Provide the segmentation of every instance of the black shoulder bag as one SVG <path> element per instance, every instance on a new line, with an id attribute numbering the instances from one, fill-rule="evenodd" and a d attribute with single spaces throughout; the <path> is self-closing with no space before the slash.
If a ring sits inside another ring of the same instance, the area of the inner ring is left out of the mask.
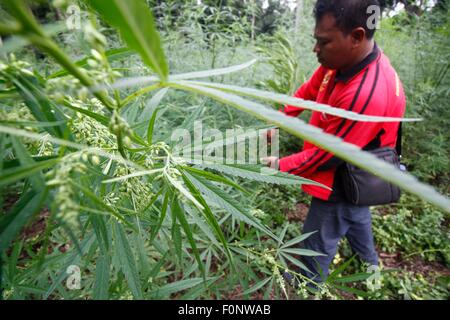
<path id="1" fill-rule="evenodd" d="M 400 199 L 401 192 L 398 187 L 387 182 L 372 174 L 349 163 L 345 162 L 339 169 L 338 173 L 340 176 L 345 197 L 347 201 L 355 205 L 366 206 L 381 205 L 395 203 Z M 366 150 L 376 156 L 380 159 L 392 164 L 400 170 L 406 171 L 406 167 L 400 163 L 401 151 L 402 127 L 401 122 L 398 130 L 397 143 L 396 148 L 386 147 L 379 148 L 372 150 Z"/>

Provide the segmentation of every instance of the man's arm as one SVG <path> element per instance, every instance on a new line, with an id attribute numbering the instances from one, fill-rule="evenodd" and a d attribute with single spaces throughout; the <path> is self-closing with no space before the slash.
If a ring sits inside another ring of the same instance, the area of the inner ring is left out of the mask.
<path id="1" fill-rule="evenodd" d="M 323 132 L 334 135 L 342 139 L 346 142 L 356 145 L 362 148 L 375 138 L 382 126 L 382 123 L 361 122 L 345 119 L 335 116 L 326 115 L 327 125 Z M 279 167 L 280 171 L 286 172 L 307 177 L 319 169 L 319 167 L 325 167 L 330 169 L 336 166 L 340 163 L 332 154 L 318 147 L 314 147 L 304 151 L 285 157 L 279 160 Z M 336 106 L 336 107 L 348 110 L 352 104 L 353 97 L 353 93 L 347 93 Z M 358 100 L 354 102 L 353 110 L 357 112 L 361 112 L 367 99 L 363 94 Z M 374 103 L 372 100 L 368 103 Z"/>
<path id="2" fill-rule="evenodd" d="M 305 100 L 315 101 L 321 84 L 325 75 L 326 71 L 324 67 L 320 66 L 314 73 L 308 81 L 306 82 L 295 92 L 294 97 L 299 98 Z M 299 107 L 287 105 L 284 108 L 284 113 L 290 116 L 297 117 L 304 109 Z"/>

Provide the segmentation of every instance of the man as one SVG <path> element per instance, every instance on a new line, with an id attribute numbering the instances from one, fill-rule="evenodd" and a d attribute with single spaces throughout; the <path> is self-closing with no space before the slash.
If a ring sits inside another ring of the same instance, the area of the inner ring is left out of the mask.
<path id="1" fill-rule="evenodd" d="M 294 96 L 302 99 L 310 100 L 366 115 L 402 117 L 405 110 L 405 98 L 401 82 L 388 59 L 374 41 L 375 28 L 369 23 L 374 6 L 379 6 L 378 0 L 317 0 L 314 11 L 316 22 L 314 36 L 317 41 L 314 50 L 321 65 L 309 80 L 298 89 Z M 303 257 L 302 261 L 311 272 L 304 272 L 308 277 L 317 282 L 325 281 L 328 271 L 328 267 L 336 253 L 338 242 L 344 235 L 348 240 L 350 245 L 362 260 L 372 265 L 378 265 L 378 259 L 374 244 L 371 226 L 371 215 L 368 207 L 354 206 L 345 200 L 337 171 L 343 162 L 332 155 L 306 141 L 302 151 L 278 160 L 273 158 L 269 159 L 269 164 L 277 162 L 281 171 L 302 176 L 329 186 L 332 191 L 317 186 L 305 185 L 302 189 L 313 197 L 308 215 L 304 224 L 303 233 L 317 231 L 303 242 L 303 247 L 325 254 L 319 257 Z M 385 123 L 357 122 L 313 111 L 310 124 L 321 128 L 326 132 L 364 149 L 373 149 L 381 147 L 395 147 L 399 123 Z M 293 106 L 285 106 L 284 112 L 290 116 L 297 116 L 304 110 Z"/>

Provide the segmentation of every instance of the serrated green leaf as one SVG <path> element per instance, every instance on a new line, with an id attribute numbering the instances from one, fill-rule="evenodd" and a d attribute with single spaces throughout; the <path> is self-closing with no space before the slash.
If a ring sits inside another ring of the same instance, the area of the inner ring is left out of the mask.
<path id="1" fill-rule="evenodd" d="M 64 120 L 52 122 L 47 122 L 27 121 L 14 121 L 0 120 L 0 124 L 13 125 L 13 126 L 24 127 L 34 127 L 38 128 L 43 127 L 51 127 L 58 126 L 67 122 L 67 120 Z"/>
<path id="2" fill-rule="evenodd" d="M 208 205 L 206 201 L 202 196 L 200 192 L 189 179 L 189 174 L 186 174 L 185 171 L 182 171 L 182 176 L 185 183 L 196 199 L 201 203 L 204 208 L 203 213 L 206 219 L 209 224 L 213 229 L 223 246 L 230 262 L 231 267 L 234 268 L 234 264 L 233 260 L 228 243 L 223 233 L 217 220 L 212 211 Z"/>
<path id="3" fill-rule="evenodd" d="M 420 121 L 423 119 L 416 118 L 412 119 L 363 115 L 353 112 L 323 104 L 286 95 L 260 90 L 252 88 L 248 88 L 225 84 L 214 83 L 194 81 L 189 81 L 188 84 L 194 84 L 217 89 L 236 94 L 271 102 L 300 107 L 306 109 L 357 121 L 374 122 L 415 122 Z"/>
<path id="4" fill-rule="evenodd" d="M 157 114 L 159 110 L 158 108 L 155 108 L 149 122 L 147 130 L 147 143 L 150 145 L 152 145 L 153 141 L 153 132 Z"/>
<path id="5" fill-rule="evenodd" d="M 192 167 L 184 166 L 186 167 L 182 167 L 182 169 L 187 171 L 191 174 L 195 176 L 201 176 L 211 181 L 217 182 L 228 185 L 237 189 L 241 191 L 246 194 L 249 194 L 249 191 L 246 190 L 236 183 L 230 180 L 218 175 L 202 170 Z"/>
<path id="6" fill-rule="evenodd" d="M 181 74 L 171 75 L 169 77 L 169 81 L 174 81 L 190 79 L 198 78 L 202 78 L 215 76 L 227 74 L 243 70 L 251 66 L 257 62 L 257 58 L 242 64 L 228 67 L 208 70 Z"/>
<path id="7" fill-rule="evenodd" d="M 205 279 L 201 278 L 193 278 L 191 279 L 186 279 L 177 281 L 166 285 L 161 287 L 156 290 L 152 291 L 152 294 L 156 294 L 159 296 L 165 297 L 176 292 L 192 288 L 193 287 L 203 283 Z M 206 279 L 206 281 L 211 280 L 215 280 L 219 277 L 210 277 Z"/>
<path id="8" fill-rule="evenodd" d="M 152 228 L 150 236 L 150 243 L 154 243 L 153 242 L 161 227 L 164 221 L 167 211 L 170 195 L 170 191 L 167 189 L 164 195 L 160 212 L 160 217 L 159 217 L 157 225 L 153 228 Z"/>
<path id="9" fill-rule="evenodd" d="M 19 159 L 21 164 L 25 166 L 31 166 L 36 163 L 31 157 L 28 152 L 28 151 L 23 144 L 18 138 L 14 136 L 10 136 L 10 139 L 14 148 L 16 157 Z M 42 173 L 39 171 L 29 177 L 31 183 L 36 192 L 45 189 L 45 181 Z"/>
<path id="10" fill-rule="evenodd" d="M 334 282 L 345 283 L 357 282 L 366 280 L 374 274 L 372 273 L 368 273 L 362 272 L 364 273 L 356 273 L 349 276 L 339 277 L 334 279 Z"/>
<path id="11" fill-rule="evenodd" d="M 200 258 L 200 254 L 195 241 L 193 233 L 186 219 L 185 214 L 182 209 L 176 196 L 172 201 L 171 210 L 176 218 L 179 222 L 189 242 L 200 270 L 202 272 L 203 278 L 206 278 L 204 265 Z"/>
<path id="12" fill-rule="evenodd" d="M 287 230 L 289 226 L 290 225 L 286 223 L 286 224 L 283 228 L 281 232 L 279 238 L 278 245 L 279 247 L 282 243 L 286 234 Z"/>
<path id="13" fill-rule="evenodd" d="M 244 208 L 224 191 L 208 182 L 207 180 L 199 176 L 195 177 L 186 172 L 185 173 L 186 175 L 193 184 L 208 198 L 215 202 L 216 202 L 230 213 L 236 218 L 241 221 L 243 221 L 250 225 L 255 227 L 264 233 L 277 240 L 278 240 L 277 236 L 264 226 L 247 212 L 248 210 Z"/>
<path id="14" fill-rule="evenodd" d="M 295 244 L 297 244 L 301 242 L 313 234 L 317 232 L 318 231 L 314 231 L 312 232 L 306 233 L 299 236 L 287 242 L 283 245 L 282 244 L 281 248 L 286 248 L 291 246 Z"/>
<path id="15" fill-rule="evenodd" d="M 14 159 L 6 161 L 5 161 L 3 165 L 3 169 L 8 169 L 21 166 L 20 165 L 20 163 L 19 159 Z M 31 156 L 31 157 L 35 162 L 39 162 L 52 159 L 56 159 L 57 157 L 56 155 L 52 155 L 50 156 Z M 7 151 L 5 148 L 4 151 Z M 1 144 L 0 147 L 2 146 Z M 1 159 L 0 162 L 1 164 Z"/>
<path id="16" fill-rule="evenodd" d="M 143 299 L 143 294 L 139 277 L 136 266 L 136 262 L 130 245 L 127 237 L 123 228 L 121 224 L 114 222 L 115 237 L 115 241 L 116 253 L 118 257 L 122 271 L 134 297 L 138 299 Z"/>
<path id="17" fill-rule="evenodd" d="M 100 255 L 96 262 L 96 266 L 94 282 L 93 293 L 93 299 L 100 300 L 104 300 L 108 299 L 109 282 L 110 264 L 110 260 L 109 256 Z"/>
<path id="18" fill-rule="evenodd" d="M 74 106 L 68 102 L 67 102 L 63 105 L 66 106 L 68 108 L 80 113 L 81 113 L 97 121 L 106 127 L 108 127 L 109 123 L 109 119 L 106 117 L 99 114 L 86 109 L 80 108 Z"/>
<path id="19" fill-rule="evenodd" d="M 170 253 L 166 252 L 164 254 L 159 260 L 153 267 L 150 271 L 149 273 L 149 277 L 154 278 L 157 276 L 161 269 L 161 268 L 166 261 L 165 260 L 166 256 Z"/>
<path id="20" fill-rule="evenodd" d="M 288 254 L 283 252 L 280 252 L 280 255 L 291 262 L 292 263 L 302 269 L 308 272 L 311 272 L 309 268 L 308 268 L 297 258 L 295 258 Z"/>
<path id="21" fill-rule="evenodd" d="M 173 221 L 171 230 L 172 240 L 171 238 L 174 247 L 176 256 L 177 256 L 181 264 L 182 258 L 182 248 L 183 250 L 182 238 L 181 234 L 180 225 L 176 223 L 176 220 L 174 216 L 172 220 Z M 173 214 L 173 210 L 169 210 L 172 212 Z"/>
<path id="22" fill-rule="evenodd" d="M 46 126 L 44 127 L 47 132 L 53 136 L 67 139 L 73 141 L 72 135 L 69 131 L 65 122 L 67 119 L 65 115 L 55 103 L 48 98 L 46 93 L 37 81 L 36 78 L 21 76 L 17 76 L 10 79 L 22 97 L 26 105 L 37 121 L 46 122 L 55 122 L 62 121 L 62 124 L 55 126 Z"/>
<path id="23" fill-rule="evenodd" d="M 45 189 L 38 193 L 30 192 L 21 197 L 18 203 L 13 207 L 9 213 L 0 220 L 0 252 L 4 252 L 26 224 L 31 218 L 35 214 L 40 210 L 48 194 L 47 189 Z"/>
<path id="24" fill-rule="evenodd" d="M 192 72 L 180 74 L 170 75 L 168 76 L 169 81 L 185 80 L 189 79 L 210 77 L 215 76 L 227 74 L 239 71 L 249 67 L 255 63 L 258 59 L 255 59 L 248 62 L 238 65 L 222 68 L 208 70 L 196 72 Z M 150 76 L 150 77 L 141 76 L 139 77 L 132 77 L 119 79 L 110 87 L 115 89 L 128 88 L 132 87 L 145 85 L 160 81 L 157 77 Z M 141 90 L 145 90 L 146 86 Z"/>
<path id="25" fill-rule="evenodd" d="M 194 287 L 190 289 L 186 290 L 187 292 L 181 296 L 179 300 L 193 300 L 197 299 L 202 296 L 207 292 L 209 288 L 208 287 L 217 279 L 213 279 L 205 281 L 205 285 L 201 286 Z"/>
<path id="26" fill-rule="evenodd" d="M 305 184 L 316 185 L 321 186 L 325 188 L 329 188 L 321 184 L 311 180 L 294 175 L 278 171 L 268 171 L 271 169 L 266 167 L 257 165 L 218 164 L 213 164 L 203 163 L 198 165 L 199 167 L 208 168 L 212 170 L 239 177 L 246 179 L 268 183 L 283 185 L 300 185 Z"/>
<path id="27" fill-rule="evenodd" d="M 129 227 L 136 231 L 136 228 L 132 225 L 126 220 L 124 218 L 120 213 L 116 211 L 113 207 L 106 204 L 100 199 L 98 197 L 95 193 L 91 191 L 87 188 L 81 185 L 76 183 L 72 180 L 69 180 L 69 183 L 83 192 L 85 196 L 86 196 L 90 199 L 97 205 L 101 208 L 107 210 L 105 211 L 109 212 L 115 217 L 123 223 L 127 225 Z"/>
<path id="28" fill-rule="evenodd" d="M 23 247 L 24 241 L 23 239 L 18 239 L 13 245 L 11 251 L 11 252 L 8 258 L 8 275 L 7 275 L 10 281 L 10 282 L 14 282 L 14 279 L 18 270 L 18 261 L 20 253 L 21 252 Z"/>
<path id="29" fill-rule="evenodd" d="M 191 193 L 177 180 L 170 176 L 171 175 L 166 174 L 165 176 L 169 183 L 176 189 L 184 196 L 192 202 L 195 206 L 201 210 L 205 209 L 203 207 Z"/>
<path id="30" fill-rule="evenodd" d="M 0 187 L 7 185 L 20 180 L 28 177 L 37 173 L 45 169 L 53 166 L 58 163 L 59 159 L 53 159 L 49 160 L 41 161 L 30 165 L 24 165 L 19 167 L 15 167 L 10 169 L 3 170 L 0 179 Z"/>
<path id="31" fill-rule="evenodd" d="M 246 295 L 254 292 L 260 289 L 266 285 L 271 279 L 273 277 L 269 277 L 257 283 L 243 292 L 242 291 L 242 295 Z"/>
<path id="32" fill-rule="evenodd" d="M 144 122 L 149 121 L 150 118 L 151 120 L 151 116 L 156 110 L 159 107 L 162 100 L 168 92 L 168 88 L 162 88 L 157 92 L 146 102 L 145 107 L 141 114 L 141 118 Z"/>
<path id="33" fill-rule="evenodd" d="M 279 250 L 282 252 L 289 253 L 298 255 L 307 256 L 325 256 L 327 255 L 307 249 L 295 249 L 287 248 L 283 248 Z"/>
<path id="34" fill-rule="evenodd" d="M 338 267 L 328 276 L 326 282 L 329 283 L 334 281 L 338 276 L 340 274 L 345 270 L 356 257 L 356 255 L 353 255 L 353 256 Z"/>
<path id="35" fill-rule="evenodd" d="M 148 130 L 149 122 L 157 109 L 158 113 L 155 117 L 155 125 L 159 118 L 163 116 L 163 115 L 167 109 L 160 105 L 161 100 L 163 99 L 169 88 L 163 88 L 154 95 L 151 98 L 145 105 L 144 109 L 139 115 L 138 119 L 134 120 L 139 122 L 130 123 L 131 127 L 138 132 L 144 136 L 148 136 Z M 139 90 L 133 94 L 135 97 L 130 96 L 125 99 L 126 100 L 136 97 L 143 94 L 144 90 Z"/>
<path id="36" fill-rule="evenodd" d="M 110 183 L 117 182 L 129 179 L 135 177 L 145 176 L 149 176 L 162 171 L 164 169 L 155 169 L 151 170 L 147 170 L 134 172 L 130 174 L 122 176 L 109 179 L 101 181 L 105 184 Z"/>
<path id="37" fill-rule="evenodd" d="M 105 222 L 105 218 L 98 215 L 93 215 L 89 218 L 92 224 L 101 253 L 105 256 L 109 254 L 110 242 L 110 238 L 108 232 L 108 228 Z"/>
<path id="38" fill-rule="evenodd" d="M 206 224 L 204 220 L 197 212 L 197 210 L 190 206 L 185 206 L 186 213 L 190 213 L 189 214 L 193 221 L 200 229 L 207 236 L 211 242 L 212 243 L 218 247 L 220 247 L 220 245 L 212 229 Z"/>
<path id="39" fill-rule="evenodd" d="M 354 288 L 344 286 L 335 284 L 334 283 L 333 287 L 340 290 L 351 293 L 355 294 L 358 296 L 368 298 L 366 297 L 370 297 L 370 294 L 361 290 Z"/>

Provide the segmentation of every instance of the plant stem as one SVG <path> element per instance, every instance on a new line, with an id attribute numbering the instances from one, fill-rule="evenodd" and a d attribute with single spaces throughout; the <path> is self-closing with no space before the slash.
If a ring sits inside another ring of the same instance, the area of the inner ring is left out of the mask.
<path id="1" fill-rule="evenodd" d="M 125 106 L 133 100 L 139 96 L 144 94 L 162 87 L 162 85 L 161 83 L 157 83 L 157 84 L 140 89 L 131 94 L 122 100 L 120 104 L 121 106 L 121 107 Z"/>
<path id="2" fill-rule="evenodd" d="M 121 132 L 119 132 L 116 137 L 117 137 L 118 150 L 120 154 L 121 154 L 124 159 L 127 159 L 127 156 L 125 152 L 122 137 Z"/>
<path id="3" fill-rule="evenodd" d="M 21 31 L 21 28 L 19 24 L 12 22 L 10 23 L 12 24 L 0 24 L 0 34 L 13 34 L 17 33 Z"/>

